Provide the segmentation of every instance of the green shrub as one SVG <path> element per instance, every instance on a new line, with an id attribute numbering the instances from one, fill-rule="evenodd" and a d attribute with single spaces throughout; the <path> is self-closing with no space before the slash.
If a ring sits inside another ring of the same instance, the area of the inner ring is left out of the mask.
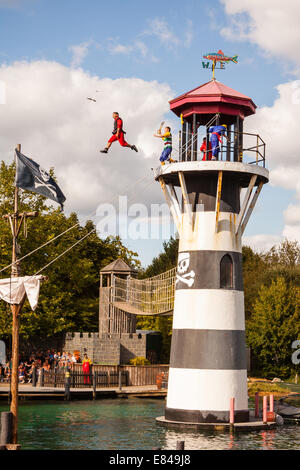
<path id="1" fill-rule="evenodd" d="M 150 365 L 150 361 L 144 357 L 137 357 L 135 358 L 130 360 L 129 363 L 131 365 L 137 366 L 140 365 Z"/>

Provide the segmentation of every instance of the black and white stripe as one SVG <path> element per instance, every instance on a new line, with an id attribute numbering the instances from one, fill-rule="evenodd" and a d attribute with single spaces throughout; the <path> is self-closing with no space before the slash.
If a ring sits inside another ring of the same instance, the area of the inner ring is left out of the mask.
<path id="1" fill-rule="evenodd" d="M 173 421 L 188 422 L 229 422 L 230 397 L 235 397 L 235 421 L 248 421 L 247 369 L 245 335 L 244 303 L 241 246 L 239 238 L 234 235 L 234 223 L 236 214 L 220 212 L 221 229 L 215 236 L 215 212 L 200 211 L 194 215 L 195 220 L 193 231 L 185 224 L 186 230 L 180 240 L 175 299 L 167 402 L 165 418 Z M 232 262 L 231 285 L 222 288 L 220 265 L 225 255 Z M 189 284 L 185 281 L 190 278 L 195 282 Z M 184 213 L 183 225 L 188 218 Z M 180 260 L 184 260 L 182 265 Z"/>

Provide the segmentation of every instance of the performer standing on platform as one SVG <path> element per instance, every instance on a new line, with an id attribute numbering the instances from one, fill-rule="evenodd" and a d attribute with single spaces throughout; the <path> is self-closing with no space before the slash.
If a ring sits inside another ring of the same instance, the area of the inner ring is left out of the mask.
<path id="1" fill-rule="evenodd" d="M 219 153 L 220 149 L 220 145 L 218 144 L 222 144 L 222 136 L 224 136 L 228 141 L 228 137 L 225 134 L 227 126 L 228 125 L 220 125 L 216 126 L 213 126 L 209 128 L 209 133 L 211 133 L 211 139 L 210 139 L 212 150 L 212 160 L 218 160 Z"/>
<path id="2" fill-rule="evenodd" d="M 113 142 L 118 140 L 121 146 L 125 147 L 129 147 L 137 152 L 138 152 L 137 146 L 128 144 L 125 140 L 124 135 L 126 133 L 123 129 L 123 121 L 120 116 L 118 112 L 113 112 L 112 116 L 114 120 L 114 128 L 112 133 L 113 135 L 112 136 L 109 140 L 106 147 L 102 150 L 99 151 L 102 153 L 108 153 L 108 151 L 110 147 Z"/>
<path id="3" fill-rule="evenodd" d="M 172 139 L 171 128 L 167 125 L 164 130 L 164 134 L 161 134 L 161 126 L 160 129 L 156 132 L 158 133 L 153 135 L 156 137 L 163 139 L 164 143 L 164 148 L 162 153 L 160 157 L 160 161 L 163 166 L 167 160 L 169 162 L 174 162 L 176 161 L 171 158 L 172 148 Z"/>

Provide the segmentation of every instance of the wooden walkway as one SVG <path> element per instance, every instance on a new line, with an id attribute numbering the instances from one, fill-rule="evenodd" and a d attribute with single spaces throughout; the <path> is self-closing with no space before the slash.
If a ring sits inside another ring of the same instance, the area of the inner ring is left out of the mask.
<path id="1" fill-rule="evenodd" d="M 107 398 L 165 398 L 167 393 L 167 389 L 162 389 L 158 390 L 156 385 L 150 385 L 146 386 L 124 386 L 121 390 L 117 387 L 97 388 L 95 398 L 92 387 L 86 388 L 70 388 L 70 400 L 77 400 L 79 399 L 83 400 Z M 19 401 L 30 400 L 65 400 L 65 392 L 64 388 L 44 387 L 33 387 L 31 384 L 19 385 Z M 0 402 L 8 402 L 9 392 L 9 385 L 0 384 Z"/>
<path id="2" fill-rule="evenodd" d="M 173 313 L 173 309 L 171 310 L 161 311 L 158 313 L 148 312 L 141 310 L 137 308 L 133 305 L 129 303 L 125 302 L 121 302 L 117 301 L 119 302 L 113 302 L 113 306 L 121 310 L 131 314 L 145 316 L 149 315 L 153 316 L 157 315 L 161 316 L 168 315 L 172 315 Z"/>

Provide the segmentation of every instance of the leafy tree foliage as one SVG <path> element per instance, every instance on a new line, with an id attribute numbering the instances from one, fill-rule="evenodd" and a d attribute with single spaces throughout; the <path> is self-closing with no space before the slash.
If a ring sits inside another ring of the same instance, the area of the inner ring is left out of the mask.
<path id="1" fill-rule="evenodd" d="M 251 347 L 255 373 L 262 376 L 267 375 L 271 376 L 279 375 L 286 377 L 294 373 L 295 367 L 291 360 L 292 349 L 291 345 L 294 340 L 300 339 L 299 304 L 300 270 L 300 248 L 299 243 L 285 240 L 278 247 L 274 247 L 265 253 L 256 253 L 248 246 L 244 246 L 242 250 L 247 344 Z M 168 243 L 164 243 L 164 250 L 142 274 L 143 277 L 154 276 L 174 267 L 177 263 L 178 240 L 171 239 Z M 162 332 L 164 356 L 166 363 L 169 359 L 169 355 L 172 329 L 172 317 L 139 317 L 138 324 L 140 328 L 149 329 L 156 329 Z"/>
<path id="2" fill-rule="evenodd" d="M 38 307 L 35 312 L 31 311 L 27 301 L 24 305 L 21 316 L 20 331 L 23 338 L 46 337 L 62 334 L 68 331 L 98 331 L 99 270 L 120 256 L 132 267 L 140 270 L 140 278 L 151 277 L 171 269 L 177 264 L 178 240 L 173 238 L 164 244 L 162 253 L 154 259 L 147 269 L 141 270 L 137 255 L 125 247 L 119 237 L 109 237 L 103 240 L 94 232 L 65 255 L 49 266 L 43 273 L 49 277 L 49 281 L 42 284 Z M 300 337 L 299 299 L 300 277 L 300 248 L 298 242 L 285 241 L 278 247 L 274 247 L 266 253 L 256 253 L 250 247 L 244 246 L 242 251 L 243 263 L 247 341 L 252 350 L 256 372 L 261 375 L 287 377 L 296 371 L 291 359 L 291 343 Z M 32 275 L 95 228 L 93 221 L 87 221 L 84 226 L 80 224 L 76 212 L 67 216 L 52 205 L 42 196 L 20 190 L 19 212 L 30 211 L 38 211 L 39 215 L 36 219 L 28 219 L 28 236 L 21 232 L 19 237 L 20 251 L 19 258 L 65 231 L 76 225 L 63 236 L 21 261 L 21 275 Z M 15 166 L 2 163 L 0 165 L 0 270 L 11 263 L 11 251 L 12 241 L 10 227 L 2 216 L 13 211 Z M 137 317 L 137 327 L 141 329 L 151 329 L 160 331 L 163 339 L 162 360 L 168 363 L 172 330 L 172 316 L 167 317 Z M 7 304 L 0 300 L 0 324 L 1 340 L 11 334 L 11 312 Z M 9 277 L 10 269 L 1 272 L 1 277 Z M 54 178 L 54 170 L 50 173 Z"/>
<path id="3" fill-rule="evenodd" d="M 259 372 L 270 377 L 278 376 L 287 378 L 290 377 L 295 368 L 291 360 L 292 350 L 291 346 L 294 340 L 300 337 L 300 329 L 299 292 L 295 286 L 289 285 L 283 277 L 277 277 L 276 281 L 272 280 L 269 286 L 263 285 L 260 289 L 254 303 L 252 316 L 247 325 L 247 338 L 248 344 L 255 353 L 256 361 Z"/>
<path id="4" fill-rule="evenodd" d="M 94 232 L 88 237 L 46 269 L 42 273 L 50 279 L 42 284 L 40 293 L 39 304 L 35 312 L 31 311 L 28 302 L 25 302 L 21 315 L 20 332 L 23 338 L 51 336 L 69 331 L 98 331 L 99 279 L 99 270 L 120 256 L 127 263 L 136 269 L 140 266 L 136 253 L 128 250 L 122 243 L 119 237 L 109 237 L 103 240 Z M 78 217 L 75 212 L 67 216 L 59 210 L 48 204 L 48 200 L 42 196 L 20 190 L 19 211 L 38 211 L 39 215 L 36 219 L 28 219 L 28 234 L 27 239 L 22 232 L 18 240 L 21 248 L 20 258 L 61 233 L 77 224 L 77 226 L 50 244 L 21 261 L 21 275 L 32 275 L 95 228 L 93 221 L 87 221 L 83 227 L 79 223 Z M 11 250 L 12 240 L 10 227 L 1 216 L 7 213 L 13 213 L 15 164 L 7 165 L 2 161 L 0 168 L 0 270 L 11 263 Z M 11 333 L 11 313 L 8 305 L 0 301 L 0 330 L 3 338 Z M 1 272 L 2 278 L 10 276 L 10 269 Z"/>

